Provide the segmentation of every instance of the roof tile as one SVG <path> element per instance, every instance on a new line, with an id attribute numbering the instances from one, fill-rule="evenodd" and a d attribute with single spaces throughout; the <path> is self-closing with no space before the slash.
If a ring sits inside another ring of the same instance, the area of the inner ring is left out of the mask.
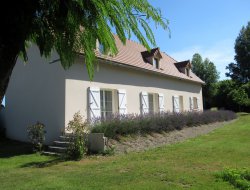
<path id="1" fill-rule="evenodd" d="M 178 70 L 175 64 L 179 65 L 178 64 L 178 62 L 174 59 L 165 53 L 164 52 L 160 52 L 162 57 L 162 59 L 160 59 L 160 69 L 156 69 L 150 64 L 146 62 L 142 55 L 142 52 L 146 52 L 147 50 L 144 46 L 136 42 L 129 40 L 126 41 L 126 45 L 122 45 L 124 44 L 119 40 L 118 36 L 114 36 L 118 50 L 118 54 L 114 56 L 110 56 L 104 55 L 97 53 L 97 57 L 105 59 L 111 61 L 116 62 L 130 66 L 136 67 L 142 69 L 149 70 L 147 71 L 152 71 L 168 76 L 195 82 L 203 84 L 205 83 L 191 71 L 189 76 L 186 75 Z M 155 48 L 151 51 L 154 52 L 158 48 Z"/>

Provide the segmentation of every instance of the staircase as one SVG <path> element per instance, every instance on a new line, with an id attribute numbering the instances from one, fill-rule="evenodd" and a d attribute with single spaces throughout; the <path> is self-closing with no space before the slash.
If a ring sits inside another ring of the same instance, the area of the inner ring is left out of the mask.
<path id="1" fill-rule="evenodd" d="M 69 136 L 73 134 L 66 134 L 59 136 L 59 139 L 54 141 L 53 144 L 54 145 L 48 146 L 48 151 L 44 151 L 43 153 L 44 155 L 55 156 L 64 156 L 62 155 L 66 152 L 68 145 L 69 147 L 71 136 Z M 103 136 L 105 135 L 102 133 L 91 133 L 84 137 L 87 138 L 88 144 L 88 150 L 91 152 L 95 153 L 102 152 L 106 149 L 107 145 L 107 138 Z"/>
<path id="2" fill-rule="evenodd" d="M 58 137 L 60 138 L 52 143 L 54 144 L 50 146 L 48 146 L 48 151 L 44 151 L 43 153 L 44 155 L 55 156 L 60 156 L 64 154 L 62 153 L 65 153 L 69 144 L 69 139 L 71 138 L 67 135 L 63 135 Z"/>

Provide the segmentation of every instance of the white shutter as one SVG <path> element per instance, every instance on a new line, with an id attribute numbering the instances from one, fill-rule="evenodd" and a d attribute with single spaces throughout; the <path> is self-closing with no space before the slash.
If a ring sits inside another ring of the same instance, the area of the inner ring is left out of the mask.
<path id="1" fill-rule="evenodd" d="M 89 103 L 90 115 L 90 119 L 93 120 L 97 118 L 100 118 L 101 116 L 100 94 L 100 89 L 95 87 L 90 87 L 89 90 Z"/>
<path id="2" fill-rule="evenodd" d="M 148 93 L 146 92 L 142 92 L 141 95 L 141 110 L 142 114 L 146 114 L 149 113 L 149 106 Z"/>
<path id="3" fill-rule="evenodd" d="M 118 91 L 118 95 L 119 109 L 119 113 L 120 115 L 125 114 L 127 114 L 127 102 L 126 91 L 122 89 L 119 89 Z"/>
<path id="4" fill-rule="evenodd" d="M 173 111 L 177 113 L 181 112 L 180 111 L 179 104 L 179 96 L 173 96 L 173 109 L 174 107 Z"/>
<path id="5" fill-rule="evenodd" d="M 199 112 L 200 108 L 200 100 L 201 99 L 197 98 L 197 109 Z"/>
<path id="6" fill-rule="evenodd" d="M 158 94 L 159 96 L 159 112 L 164 112 L 164 94 L 160 93 Z"/>
<path id="7" fill-rule="evenodd" d="M 193 109 L 193 98 L 191 97 L 189 97 L 190 109 L 191 112 Z"/>

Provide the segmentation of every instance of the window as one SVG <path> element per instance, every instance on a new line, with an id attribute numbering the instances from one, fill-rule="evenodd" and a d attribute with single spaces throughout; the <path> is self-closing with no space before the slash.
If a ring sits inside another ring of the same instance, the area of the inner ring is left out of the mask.
<path id="1" fill-rule="evenodd" d="M 151 114 L 159 112 L 159 101 L 158 94 L 154 93 L 149 93 L 148 96 L 149 109 L 149 113 Z"/>
<path id="2" fill-rule="evenodd" d="M 183 100 L 183 96 L 173 96 L 173 112 L 180 113 L 178 112 L 183 112 L 184 110 Z"/>
<path id="3" fill-rule="evenodd" d="M 198 109 L 198 100 L 195 96 L 193 99 L 193 109 L 196 110 Z"/>
<path id="4" fill-rule="evenodd" d="M 157 69 L 159 69 L 159 60 L 157 58 L 153 58 L 153 67 Z"/>
<path id="5" fill-rule="evenodd" d="M 189 76 L 190 76 L 190 68 L 186 68 L 186 75 Z"/>
<path id="6" fill-rule="evenodd" d="M 104 119 L 111 116 L 113 113 L 113 94 L 111 90 L 101 90 L 100 93 L 100 98 L 101 102 L 100 100 L 101 106 L 101 118 Z"/>
<path id="7" fill-rule="evenodd" d="M 149 112 L 150 114 L 154 113 L 154 103 L 153 94 L 149 94 L 148 96 L 149 104 Z"/>
<path id="8" fill-rule="evenodd" d="M 184 105 L 183 96 L 179 96 L 179 104 L 180 112 L 183 112 L 184 110 Z"/>

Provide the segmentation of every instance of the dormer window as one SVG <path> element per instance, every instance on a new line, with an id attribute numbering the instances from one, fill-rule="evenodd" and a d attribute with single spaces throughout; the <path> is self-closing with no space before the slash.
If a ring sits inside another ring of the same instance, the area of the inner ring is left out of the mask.
<path id="1" fill-rule="evenodd" d="M 153 58 L 153 67 L 157 69 L 159 69 L 159 60 L 157 58 Z"/>
<path id="2" fill-rule="evenodd" d="M 150 64 L 154 67 L 152 68 L 159 69 L 160 67 L 160 59 L 162 59 L 162 56 L 160 51 L 159 48 L 155 48 L 153 49 L 149 50 L 151 51 L 147 51 L 141 52 L 143 58 L 145 62 L 145 63 Z"/>
<path id="3" fill-rule="evenodd" d="M 191 67 L 191 63 L 188 59 L 187 61 L 177 62 L 175 64 L 176 67 L 179 71 L 180 72 L 188 76 L 189 78 L 190 76 L 191 69 L 192 65 Z"/>

